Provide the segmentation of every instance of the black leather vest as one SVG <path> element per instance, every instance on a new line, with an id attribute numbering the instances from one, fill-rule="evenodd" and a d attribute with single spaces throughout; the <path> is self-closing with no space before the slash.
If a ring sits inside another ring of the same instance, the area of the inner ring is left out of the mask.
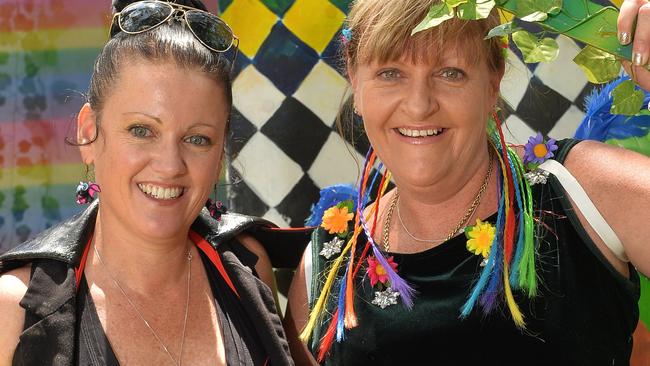
<path id="1" fill-rule="evenodd" d="M 0 274 L 31 263 L 32 271 L 29 286 L 19 305 L 25 309 L 25 326 L 14 355 L 13 365 L 46 365 L 60 366 L 75 365 L 76 295 L 76 285 L 75 269 L 79 266 L 84 249 L 92 232 L 98 209 L 98 201 L 83 212 L 60 224 L 45 231 L 38 236 L 16 247 L 0 256 Z M 201 235 L 220 255 L 225 269 L 241 297 L 241 304 L 249 315 L 261 339 L 272 365 L 293 365 L 280 319 L 276 311 L 274 300 L 270 290 L 255 277 L 254 264 L 244 265 L 235 254 L 238 244 L 232 240 L 239 234 L 245 232 L 268 242 L 269 238 L 278 237 L 279 231 L 273 229 L 273 224 L 262 219 L 231 213 L 223 215 L 220 221 L 213 220 L 204 209 L 192 225 L 192 230 Z"/>

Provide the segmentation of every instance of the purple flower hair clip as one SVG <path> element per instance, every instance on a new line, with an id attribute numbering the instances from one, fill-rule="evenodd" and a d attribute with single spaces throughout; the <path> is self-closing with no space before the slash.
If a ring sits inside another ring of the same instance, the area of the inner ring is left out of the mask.
<path id="1" fill-rule="evenodd" d="M 101 192 L 100 186 L 95 183 L 91 182 L 80 182 L 76 189 L 76 202 L 81 205 L 90 203 L 94 200 L 97 193 Z"/>
<path id="2" fill-rule="evenodd" d="M 554 153 L 558 148 L 555 140 L 551 138 L 546 141 L 541 133 L 539 131 L 536 136 L 530 137 L 528 141 L 525 145 L 524 160 L 524 164 L 540 164 L 553 157 L 554 157 Z"/>

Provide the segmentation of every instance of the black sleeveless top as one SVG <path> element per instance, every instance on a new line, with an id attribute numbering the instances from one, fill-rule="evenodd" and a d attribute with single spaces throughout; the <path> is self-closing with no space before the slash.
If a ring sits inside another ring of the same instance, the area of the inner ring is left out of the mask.
<path id="1" fill-rule="evenodd" d="M 630 264 L 630 279 L 625 278 L 611 266 L 583 229 L 557 181 L 551 175 L 547 184 L 532 186 L 535 215 L 545 225 L 537 225 L 535 234 L 538 238 L 537 272 L 539 280 L 538 296 L 530 299 L 515 290 L 515 298 L 525 318 L 527 329 L 523 332 L 516 328 L 504 302 L 488 315 L 483 314 L 478 304 L 467 319 L 459 319 L 460 311 L 480 273 L 482 257 L 474 255 L 466 249 L 466 238 L 461 235 L 429 250 L 412 254 L 391 253 L 400 273 L 418 292 L 411 312 L 400 303 L 383 309 L 371 303 L 375 293 L 363 271 L 359 271 L 355 304 L 359 325 L 345 333 L 345 341 L 333 345 L 325 364 L 330 365 L 550 365 L 628 365 L 631 352 L 633 332 L 638 321 L 639 277 Z M 327 261 L 318 254 L 323 242 L 330 240 L 321 229 L 313 238 L 324 237 L 313 244 L 312 259 L 314 266 L 311 302 L 317 298 L 323 276 L 317 273 L 327 268 Z M 309 346 L 317 355 L 319 340 L 330 322 L 327 318 L 317 329 Z M 556 159 L 562 162 L 575 142 L 563 141 Z M 332 299 L 328 305 L 330 314 L 335 305 Z M 495 223 L 496 214 L 485 220 Z"/>
<path id="2" fill-rule="evenodd" d="M 266 354 L 259 338 L 249 318 L 239 304 L 239 300 L 228 287 L 226 283 L 206 257 L 203 252 L 199 251 L 215 301 L 217 315 L 224 344 L 227 365 L 263 365 L 266 360 Z M 78 334 L 76 338 L 77 364 L 92 366 L 120 366 L 117 358 L 109 342 L 101 324 L 84 276 L 80 285 L 77 301 L 77 318 Z M 252 253 L 247 254 L 254 257 Z"/>

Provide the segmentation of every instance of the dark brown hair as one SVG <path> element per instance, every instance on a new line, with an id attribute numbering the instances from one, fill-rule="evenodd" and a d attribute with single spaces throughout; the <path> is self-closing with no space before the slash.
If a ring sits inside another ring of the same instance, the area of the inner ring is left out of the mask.
<path id="1" fill-rule="evenodd" d="M 112 91 L 120 75 L 121 68 L 126 62 L 139 60 L 143 60 L 154 63 L 173 62 L 179 67 L 200 70 L 223 87 L 228 106 L 232 106 L 232 94 L 230 70 L 231 64 L 223 53 L 214 52 L 208 49 L 195 38 L 192 32 L 179 22 L 173 21 L 161 25 L 151 30 L 137 34 L 117 33 L 105 44 L 95 62 L 86 99 L 97 116 L 97 123 L 100 124 L 104 103 Z M 191 4 L 186 4 L 202 10 L 206 7 L 197 6 L 198 0 L 192 0 Z M 114 10 L 119 10 L 129 4 L 118 4 L 113 3 Z M 78 145 L 75 140 L 68 138 L 68 142 Z M 88 143 L 93 143 L 96 137 Z"/>

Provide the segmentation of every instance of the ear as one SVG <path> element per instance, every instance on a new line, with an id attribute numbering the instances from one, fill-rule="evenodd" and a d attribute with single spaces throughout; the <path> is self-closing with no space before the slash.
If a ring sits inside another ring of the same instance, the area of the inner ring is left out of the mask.
<path id="1" fill-rule="evenodd" d="M 502 62 L 498 70 L 494 72 L 491 73 L 490 84 L 495 103 L 498 99 L 500 94 L 500 84 L 505 72 L 505 62 L 506 61 Z"/>
<path id="2" fill-rule="evenodd" d="M 97 122 L 97 118 L 96 114 L 92 109 L 89 103 L 86 103 L 81 109 L 77 118 L 77 142 L 79 145 L 83 163 L 87 165 L 90 165 L 94 163 L 94 150 L 91 145 L 97 137 L 98 133 Z"/>
<path id="3" fill-rule="evenodd" d="M 356 72 L 353 66 L 352 67 L 348 61 L 346 68 L 348 77 L 350 82 L 350 87 L 352 92 L 353 104 L 358 110 L 359 114 L 362 115 L 363 113 L 361 104 L 358 98 L 359 93 L 357 91 L 358 84 L 358 80 Z"/>

